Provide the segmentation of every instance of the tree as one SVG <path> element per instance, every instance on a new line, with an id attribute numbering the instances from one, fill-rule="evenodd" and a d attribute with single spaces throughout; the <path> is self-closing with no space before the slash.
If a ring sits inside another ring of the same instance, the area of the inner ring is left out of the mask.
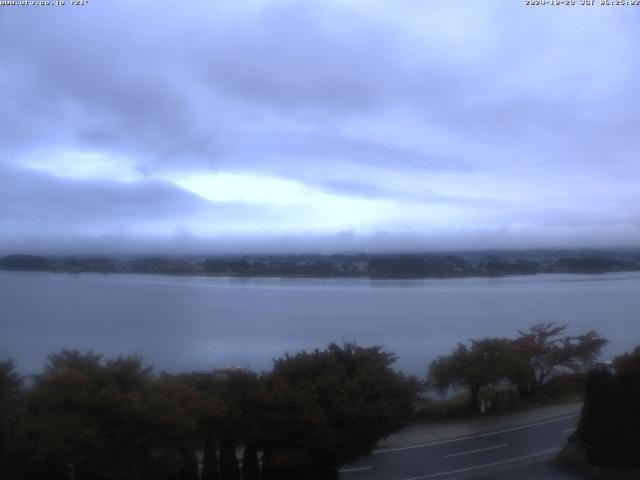
<path id="1" fill-rule="evenodd" d="M 216 434 L 224 433 L 225 430 L 233 432 L 234 437 L 244 444 L 254 442 L 258 433 L 255 419 L 259 413 L 260 407 L 258 399 L 260 386 L 257 375 L 253 372 L 244 370 L 217 371 L 182 374 L 176 376 L 186 385 L 197 392 L 199 397 L 198 413 L 200 428 L 205 435 L 209 432 Z"/>
<path id="2" fill-rule="evenodd" d="M 19 392 L 22 386 L 22 379 L 15 371 L 15 365 L 12 359 L 0 363 L 0 405 L 4 406 L 15 399 Z"/>
<path id="3" fill-rule="evenodd" d="M 640 346 L 637 346 L 632 352 L 623 354 L 615 358 L 613 363 L 617 374 L 622 378 L 631 378 L 640 379 Z"/>
<path id="4" fill-rule="evenodd" d="M 236 456 L 235 443 L 231 434 L 230 431 L 226 430 L 223 435 L 220 453 L 220 474 L 219 476 L 220 480 L 240 480 L 240 472 L 237 458 Z"/>
<path id="5" fill-rule="evenodd" d="M 138 356 L 103 360 L 100 355 L 66 350 L 49 358 L 43 374 L 37 379 L 28 397 L 29 409 L 29 422 L 34 440 L 31 450 L 33 458 L 50 458 L 67 466 L 77 480 L 90 479 L 125 478 L 135 480 L 154 478 L 162 479 L 174 477 L 176 472 L 193 472 L 194 433 L 196 424 L 191 407 L 195 402 L 194 393 L 171 376 L 155 377 Z"/>
<path id="6" fill-rule="evenodd" d="M 386 436 L 402 427 L 412 411 L 419 387 L 417 379 L 399 374 L 390 367 L 397 360 L 394 354 L 383 351 L 381 347 L 363 348 L 350 343 L 341 346 L 332 344 L 324 351 L 302 352 L 276 360 L 272 372 L 263 377 L 262 410 L 261 427 L 267 467 L 275 478 L 312 478 L 318 474 L 330 478 L 334 477 L 336 467 L 370 453 L 379 438 Z"/>
<path id="7" fill-rule="evenodd" d="M 563 336 L 567 326 L 558 324 L 553 323 L 539 323 L 531 327 L 526 331 L 519 331 L 520 337 L 513 341 L 513 348 L 527 365 L 526 370 L 520 373 L 515 380 L 521 397 L 533 397 L 548 378 L 558 371 L 586 372 L 597 358 L 608 341 L 593 330 L 578 336 Z"/>
<path id="8" fill-rule="evenodd" d="M 15 371 L 15 364 L 11 359 L 0 363 L 0 478 L 8 468 L 8 464 L 12 448 L 15 443 L 15 435 L 14 431 L 17 427 L 16 402 L 22 386 L 22 378 Z"/>
<path id="9" fill-rule="evenodd" d="M 478 408 L 478 395 L 482 387 L 500 382 L 501 380 L 511 378 L 515 373 L 518 363 L 510 346 L 510 340 L 498 338 L 488 338 L 479 340 L 472 340 L 470 346 L 459 343 L 455 350 L 449 355 L 440 356 L 430 364 L 428 375 L 428 384 L 444 393 L 450 387 L 468 388 L 470 393 L 470 410 L 475 412 Z"/>
<path id="10" fill-rule="evenodd" d="M 636 347 L 634 351 L 616 358 L 613 369 L 601 366 L 590 371 L 588 377 L 583 409 L 576 433 L 570 441 L 584 450 L 590 463 L 607 466 L 616 466 L 636 468 L 640 467 L 640 437 L 638 433 L 640 429 L 640 347 Z"/>
<path id="11" fill-rule="evenodd" d="M 85 472 L 87 477 L 100 466 L 94 452 L 108 452 L 106 437 L 101 430 L 98 412 L 102 411 L 96 400 L 103 380 L 100 374 L 103 367 L 101 356 L 90 352 L 83 354 L 77 351 L 66 350 L 58 354 L 49 356 L 43 374 L 36 378 L 33 388 L 28 397 L 29 409 L 28 421 L 35 439 L 32 449 L 33 460 L 48 458 L 50 462 L 64 465 L 75 474 L 75 478 L 82 478 Z M 96 471 L 96 479 L 100 477 Z"/>
<path id="12" fill-rule="evenodd" d="M 218 480 L 218 461 L 214 436 L 211 430 L 206 432 L 205 441 L 203 460 L 202 480 Z"/>
<path id="13" fill-rule="evenodd" d="M 248 444 L 245 449 L 243 453 L 242 472 L 242 480 L 260 480 L 260 470 L 256 447 L 254 444 Z"/>
<path id="14" fill-rule="evenodd" d="M 263 449 L 262 461 L 261 476 L 261 480 L 279 480 L 277 471 L 273 464 L 271 448 L 266 445 Z"/>
<path id="15" fill-rule="evenodd" d="M 198 471 L 198 467 L 197 458 L 193 450 L 185 447 L 180 453 L 181 461 L 181 465 L 178 472 L 178 480 L 199 480 Z"/>

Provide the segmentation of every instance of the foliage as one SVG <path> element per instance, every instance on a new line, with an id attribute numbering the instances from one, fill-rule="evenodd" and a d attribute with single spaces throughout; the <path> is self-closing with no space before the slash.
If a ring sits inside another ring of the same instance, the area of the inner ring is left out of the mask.
<path id="1" fill-rule="evenodd" d="M 470 410 L 475 411 L 478 407 L 478 396 L 481 388 L 506 382 L 517 386 L 521 397 L 526 398 L 533 398 L 549 380 L 558 375 L 562 375 L 566 381 L 553 382 L 549 391 L 549 396 L 570 389 L 572 381 L 574 386 L 580 386 L 581 378 L 597 358 L 607 341 L 593 330 L 582 335 L 574 336 L 563 335 L 567 327 L 553 323 L 538 323 L 527 330 L 519 332 L 520 336 L 514 340 L 505 338 L 488 338 L 472 340 L 468 346 L 461 343 L 448 355 L 440 356 L 430 364 L 428 374 L 428 384 L 443 393 L 450 387 L 464 388 L 470 391 Z"/>
<path id="2" fill-rule="evenodd" d="M 21 383 L 11 362 L 0 363 L 1 401 L 19 408 L 11 456 L 3 448 L 0 466 L 0 477 L 10 479 L 50 478 L 151 480 L 197 479 L 196 449 L 204 449 L 203 478 L 239 480 L 241 472 L 235 454 L 234 437 L 246 446 L 244 455 L 245 479 L 259 478 L 258 446 L 264 450 L 263 478 L 301 478 L 335 478 L 335 467 L 370 452 L 378 439 L 400 428 L 412 411 L 419 385 L 416 379 L 400 375 L 391 369 L 395 356 L 378 347 L 366 348 L 347 344 L 276 359 L 273 371 L 260 377 L 250 372 L 213 372 L 157 376 L 136 356 L 106 359 L 95 353 L 66 350 L 48 357 L 42 373 L 28 390 L 20 390 Z M 215 451 L 216 436 L 222 440 L 219 461 Z"/>
<path id="3" fill-rule="evenodd" d="M 475 411 L 478 407 L 478 395 L 481 388 L 485 386 L 498 383 L 515 375 L 519 364 L 519 359 L 514 353 L 511 347 L 511 343 L 508 339 L 494 338 L 486 338 L 479 340 L 472 340 L 470 346 L 459 343 L 455 350 L 450 354 L 439 357 L 430 364 L 428 375 L 429 385 L 443 392 L 452 387 L 468 388 L 470 392 L 470 410 Z"/>
<path id="4" fill-rule="evenodd" d="M 236 454 L 235 443 L 231 434 L 229 431 L 226 430 L 222 438 L 222 443 L 220 453 L 220 474 L 219 476 L 220 480 L 240 480 L 240 471 Z"/>
<path id="5" fill-rule="evenodd" d="M 587 373 L 580 372 L 574 373 L 569 372 L 565 373 L 558 373 L 547 380 L 539 391 L 535 399 L 536 402 L 553 402 L 559 400 L 575 399 L 575 401 L 582 401 L 583 399 L 586 386 Z"/>
<path id="6" fill-rule="evenodd" d="M 15 371 L 15 364 L 11 359 L 0 363 L 0 470 L 7 462 L 12 453 L 12 445 L 16 442 L 15 435 L 17 434 L 15 420 L 17 405 L 17 399 L 22 387 L 22 378 Z"/>
<path id="7" fill-rule="evenodd" d="M 452 396 L 449 398 L 434 398 L 430 396 L 426 396 L 420 399 L 416 405 L 415 410 L 411 418 L 410 423 L 421 424 L 440 420 L 444 418 L 448 418 L 463 417 L 469 415 L 469 400 L 466 393 Z"/>
<path id="8" fill-rule="evenodd" d="M 524 331 L 519 331 L 520 337 L 513 341 L 513 347 L 523 361 L 527 363 L 526 369 L 520 370 L 514 379 L 522 396 L 531 397 L 535 395 L 548 378 L 559 371 L 580 372 L 586 372 L 597 358 L 608 341 L 592 330 L 583 335 L 573 336 L 563 336 L 567 326 L 553 323 L 539 323 Z"/>
<path id="9" fill-rule="evenodd" d="M 15 371 L 15 365 L 12 360 L 8 360 L 0 363 L 0 406 L 3 406 L 15 399 L 21 389 L 23 380 Z"/>
<path id="10" fill-rule="evenodd" d="M 255 419 L 259 414 L 260 409 L 259 398 L 260 383 L 257 376 L 254 372 L 240 370 L 242 371 L 216 371 L 181 374 L 176 377 L 187 386 L 197 392 L 199 399 L 198 412 L 200 427 L 203 432 L 215 432 L 234 431 L 234 436 L 243 441 L 253 441 L 257 436 Z"/>
<path id="11" fill-rule="evenodd" d="M 640 347 L 636 347 L 633 352 L 619 357 L 614 361 L 615 373 L 605 367 L 596 368 L 589 373 L 584 406 L 574 441 L 583 444 L 589 463 L 606 466 L 640 467 L 640 437 L 638 433 L 640 429 Z"/>
<path id="12" fill-rule="evenodd" d="M 239 480 L 241 474 L 235 452 L 235 438 L 245 445 L 244 464 L 246 479 L 260 477 L 257 447 L 264 450 L 262 478 L 279 478 L 336 478 L 335 467 L 370 452 L 378 439 L 400 428 L 412 411 L 419 386 L 418 380 L 396 373 L 391 367 L 396 357 L 378 347 L 366 348 L 346 344 L 277 359 L 273 371 L 260 377 L 250 372 L 212 372 L 158 376 L 136 356 L 105 359 L 96 353 L 68 350 L 49 356 L 41 375 L 36 377 L 32 386 L 23 392 L 11 363 L 2 363 L 3 398 L 13 398 L 20 405 L 18 446 L 10 458 L 3 452 L 0 474 L 3 478 L 67 478 L 72 476 L 76 479 L 177 480 L 198 478 L 195 450 L 204 449 L 203 478 Z M 221 438 L 221 448 L 218 461 L 215 448 L 216 437 Z"/>
<path id="13" fill-rule="evenodd" d="M 634 378 L 640 378 L 640 346 L 637 346 L 632 352 L 621 355 L 615 358 L 613 363 L 618 376 L 625 378 L 629 377 Z"/>
<path id="14" fill-rule="evenodd" d="M 256 446 L 253 444 L 248 444 L 245 449 L 243 453 L 242 470 L 243 476 L 243 480 L 260 480 L 260 468 L 258 459 Z"/>
<path id="15" fill-rule="evenodd" d="M 193 449 L 188 447 L 183 447 L 180 453 L 181 457 L 181 461 L 178 467 L 177 480 L 199 480 L 198 467 L 198 463 L 197 458 Z"/>
<path id="16" fill-rule="evenodd" d="M 183 467 L 183 461 L 189 456 L 185 452 L 192 447 L 191 434 L 194 423 L 189 411 L 192 395 L 182 385 L 169 378 L 156 379 L 138 357 L 126 357 L 103 361 L 100 356 L 90 352 L 85 354 L 75 351 L 65 351 L 49 357 L 44 373 L 36 381 L 28 397 L 29 409 L 26 422 L 34 440 L 30 448 L 34 462 L 50 458 L 69 466 L 77 479 L 128 478 L 162 478 L 166 473 Z"/>
<path id="17" fill-rule="evenodd" d="M 212 432 L 208 431 L 205 437 L 205 442 L 203 456 L 202 480 L 218 480 L 218 461 L 214 436 Z"/>
<path id="18" fill-rule="evenodd" d="M 396 358 L 393 354 L 383 351 L 381 347 L 363 348 L 347 342 L 342 346 L 332 344 L 324 351 L 303 352 L 276 360 L 273 371 L 264 378 L 262 430 L 265 434 L 263 441 L 271 467 L 284 471 L 291 470 L 320 472 L 354 460 L 369 453 L 379 439 L 399 429 L 411 414 L 419 387 L 418 380 L 396 373 L 391 367 Z"/>

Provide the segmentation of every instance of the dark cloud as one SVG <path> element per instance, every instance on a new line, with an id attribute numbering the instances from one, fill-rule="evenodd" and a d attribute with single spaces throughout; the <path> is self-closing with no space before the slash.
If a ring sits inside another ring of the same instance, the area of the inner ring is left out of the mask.
<path id="1" fill-rule="evenodd" d="M 250 223 L 258 218 L 264 221 L 274 217 L 273 209 L 268 206 L 235 202 L 218 203 L 209 201 L 166 182 L 151 180 L 120 182 L 100 180 L 82 180 L 66 179 L 31 171 L 8 168 L 1 168 L 0 201 L 0 225 L 4 233 L 4 245 L 0 244 L 0 248 L 7 248 L 7 241 L 13 242 L 23 236 L 38 238 L 39 245 L 55 239 L 63 239 L 67 242 L 75 238 L 106 237 L 130 237 L 152 241 L 154 237 L 173 238 L 190 234 L 191 229 L 201 223 L 199 231 L 208 231 L 220 235 L 229 223 L 239 222 Z"/>
<path id="2" fill-rule="evenodd" d="M 317 238 L 330 238 L 344 228 L 344 219 L 331 225 L 329 207 L 298 202 L 275 208 L 268 197 L 244 206 L 236 201 L 215 204 L 175 186 L 174 176 L 226 172 L 290 179 L 311 193 L 334 195 L 334 205 L 360 198 L 370 203 L 352 204 L 354 238 L 388 232 L 414 225 L 417 237 L 451 242 L 456 235 L 490 241 L 559 242 L 633 241 L 638 227 L 638 213 L 632 206 L 638 194 L 640 136 L 633 131 L 640 95 L 636 87 L 640 12 L 627 8 L 528 9 L 509 1 L 486 4 L 401 2 L 294 1 L 226 3 L 197 1 L 179 7 L 169 2 L 127 2 L 117 0 L 92 4 L 85 8 L 0 8 L 0 83 L 3 100 L 0 104 L 0 174 L 0 222 L 13 239 L 42 230 L 44 224 L 77 235 L 131 235 L 138 223 L 167 238 L 194 231 L 206 238 L 202 223 L 220 221 L 221 232 L 294 231 L 297 218 L 302 218 L 297 234 L 309 241 L 314 209 L 326 231 Z M 127 184 L 100 174 L 71 179 L 54 167 L 59 151 L 99 152 L 107 158 L 126 158 L 140 178 Z M 31 170 L 33 157 L 50 158 L 47 174 Z M 358 207 L 364 213 L 381 208 L 380 218 L 359 224 Z M 606 226 L 586 238 L 584 229 Z M 333 205 L 337 217 L 345 213 Z"/>
<path id="3" fill-rule="evenodd" d="M 209 203 L 201 198 L 177 188 L 169 183 L 157 181 L 119 182 L 98 180 L 84 181 L 61 178 L 32 171 L 2 168 L 3 185 L 0 191 L 3 215 L 14 215 L 28 218 L 40 210 L 42 216 L 66 216 L 71 220 L 81 220 L 89 216 L 101 221 L 110 218 L 138 219 L 145 218 L 161 218 L 167 215 L 178 215 L 207 208 Z M 30 209 L 27 216 L 25 209 Z"/>

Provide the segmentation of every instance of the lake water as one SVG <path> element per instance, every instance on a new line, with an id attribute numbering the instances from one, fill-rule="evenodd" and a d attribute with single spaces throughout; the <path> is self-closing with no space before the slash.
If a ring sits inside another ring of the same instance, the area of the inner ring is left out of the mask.
<path id="1" fill-rule="evenodd" d="M 324 348 L 329 342 L 355 341 L 361 345 L 383 345 L 400 356 L 396 366 L 409 373 L 424 375 L 429 360 L 452 349 L 458 341 L 487 336 L 515 336 L 519 330 L 544 320 L 569 324 L 571 334 L 596 329 L 611 341 L 605 352 L 605 358 L 625 351 L 640 343 L 640 273 L 577 275 L 556 274 L 495 278 L 437 279 L 410 281 L 372 281 L 365 279 L 259 279 L 172 277 L 141 275 L 63 274 L 19 272 L 0 272 L 0 359 L 12 357 L 24 373 L 38 372 L 47 355 L 64 348 L 89 349 L 108 355 L 138 353 L 157 369 L 174 370 L 208 369 L 216 366 L 239 365 L 261 370 L 269 368 L 273 358 L 302 349 Z"/>

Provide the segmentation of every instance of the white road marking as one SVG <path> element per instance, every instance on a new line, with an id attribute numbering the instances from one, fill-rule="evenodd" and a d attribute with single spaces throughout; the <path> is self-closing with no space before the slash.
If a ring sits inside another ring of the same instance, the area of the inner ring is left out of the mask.
<path id="1" fill-rule="evenodd" d="M 402 479 L 405 480 L 421 480 L 459 473 L 467 472 L 484 468 L 500 465 L 545 455 L 557 452 L 561 450 L 559 448 L 539 452 L 506 460 L 489 463 L 465 468 L 421 476 Z"/>
<path id="2" fill-rule="evenodd" d="M 520 426 L 482 434 L 471 435 L 457 438 L 420 444 L 412 445 L 404 447 L 374 450 L 371 454 L 381 454 L 393 452 L 433 446 L 451 443 L 473 439 L 479 438 L 483 438 L 504 433 L 521 430 L 538 426 L 562 421 L 580 416 L 580 413 L 574 414 L 558 418 Z"/>
<path id="3" fill-rule="evenodd" d="M 571 428 L 563 430 L 560 432 L 564 434 L 573 432 L 577 429 L 575 427 L 573 428 Z"/>
<path id="4" fill-rule="evenodd" d="M 347 473 L 352 472 L 363 471 L 372 470 L 373 467 L 369 466 L 364 466 L 366 467 L 357 467 L 344 469 L 340 469 L 339 472 L 340 473 Z"/>
<path id="5" fill-rule="evenodd" d="M 449 458 L 454 457 L 471 454 L 483 452 L 497 449 L 504 448 L 510 446 L 507 444 L 499 444 L 501 445 L 497 445 L 489 447 L 479 449 L 471 450 L 453 454 L 443 455 L 443 458 Z"/>

